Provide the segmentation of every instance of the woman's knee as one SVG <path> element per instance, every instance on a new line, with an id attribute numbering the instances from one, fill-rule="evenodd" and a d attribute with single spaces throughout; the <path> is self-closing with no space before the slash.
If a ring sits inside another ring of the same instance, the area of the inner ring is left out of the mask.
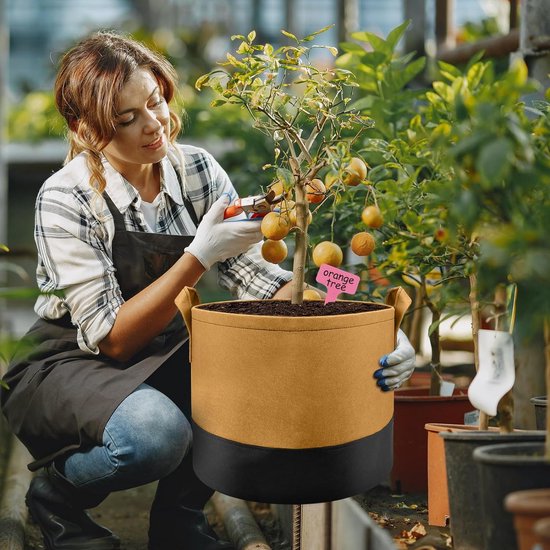
<path id="1" fill-rule="evenodd" d="M 109 449 L 117 469 L 129 474 L 133 473 L 142 474 L 151 480 L 163 477 L 175 469 L 190 450 L 192 439 L 192 433 L 190 423 L 178 407 L 164 394 L 142 383 L 138 389 L 125 399 L 112 415 L 105 428 L 105 444 Z"/>

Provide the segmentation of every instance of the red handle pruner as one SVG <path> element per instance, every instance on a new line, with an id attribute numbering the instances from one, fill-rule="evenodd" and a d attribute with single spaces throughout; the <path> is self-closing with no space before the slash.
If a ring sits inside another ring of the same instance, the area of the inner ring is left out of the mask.
<path id="1" fill-rule="evenodd" d="M 284 199 L 284 194 L 275 195 L 274 191 L 270 191 L 266 194 L 239 198 L 231 205 L 226 208 L 224 212 L 224 219 L 230 218 L 239 214 L 244 211 L 250 220 L 251 219 L 263 217 L 272 210 L 272 206 L 280 202 Z"/>

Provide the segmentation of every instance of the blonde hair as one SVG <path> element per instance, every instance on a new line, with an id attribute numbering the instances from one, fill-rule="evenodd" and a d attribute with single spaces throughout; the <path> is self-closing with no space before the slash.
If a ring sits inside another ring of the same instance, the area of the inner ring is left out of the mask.
<path id="1" fill-rule="evenodd" d="M 90 171 L 90 186 L 100 194 L 105 190 L 106 183 L 102 162 L 101 152 L 112 139 L 115 133 L 116 99 L 134 71 L 138 69 L 148 69 L 158 81 L 161 93 L 168 104 L 172 100 L 176 91 L 177 73 L 167 59 L 133 39 L 112 32 L 100 31 L 83 40 L 65 53 L 61 59 L 54 87 L 57 108 L 68 124 L 69 150 L 65 164 L 82 152 L 87 153 L 87 164 Z M 181 129 L 181 118 L 170 109 L 170 117 L 171 123 L 169 141 L 173 145 Z"/>

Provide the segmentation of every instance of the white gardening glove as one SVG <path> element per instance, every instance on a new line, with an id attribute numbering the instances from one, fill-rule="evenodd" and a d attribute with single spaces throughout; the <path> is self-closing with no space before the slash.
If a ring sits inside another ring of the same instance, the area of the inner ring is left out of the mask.
<path id="1" fill-rule="evenodd" d="M 415 364 L 415 351 L 404 332 L 399 328 L 397 335 L 397 345 L 394 351 L 380 358 L 379 363 L 382 367 L 374 372 L 374 377 L 377 378 L 377 385 L 384 391 L 394 390 L 400 387 L 413 373 Z"/>
<path id="2" fill-rule="evenodd" d="M 196 234 L 191 244 L 183 250 L 192 254 L 208 270 L 216 263 L 238 255 L 244 252 L 263 238 L 260 230 L 261 218 L 252 220 L 236 221 L 224 221 L 224 212 L 230 201 L 228 194 L 224 194 L 214 202 L 199 224 Z"/>

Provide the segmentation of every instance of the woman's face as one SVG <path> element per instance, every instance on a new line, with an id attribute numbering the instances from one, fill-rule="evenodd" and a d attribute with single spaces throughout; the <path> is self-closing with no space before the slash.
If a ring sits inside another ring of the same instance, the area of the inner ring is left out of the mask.
<path id="1" fill-rule="evenodd" d="M 138 69 L 123 87 L 117 102 L 116 132 L 113 138 L 103 151 L 110 162 L 119 170 L 130 164 L 151 164 L 160 161 L 167 153 L 170 130 L 170 119 L 168 106 L 161 92 L 158 82 L 150 71 L 143 69 Z"/>

